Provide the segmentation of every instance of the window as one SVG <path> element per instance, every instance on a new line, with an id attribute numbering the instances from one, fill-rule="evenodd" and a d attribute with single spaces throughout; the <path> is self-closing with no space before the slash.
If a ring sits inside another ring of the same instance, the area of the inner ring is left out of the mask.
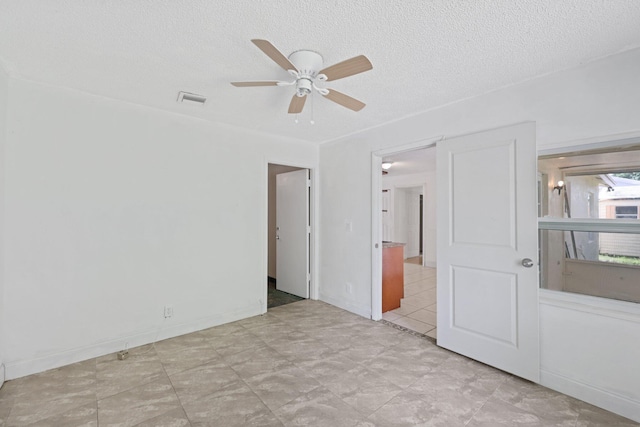
<path id="1" fill-rule="evenodd" d="M 560 291 L 578 293 L 640 303 L 640 220 L 638 215 L 640 208 L 640 146 L 624 152 L 573 153 L 565 157 L 548 157 L 539 159 L 538 165 L 544 193 L 538 197 L 544 203 L 539 221 L 540 237 L 540 284 L 542 288 Z"/>
<path id="2" fill-rule="evenodd" d="M 638 206 L 615 206 L 615 219 L 638 219 Z"/>

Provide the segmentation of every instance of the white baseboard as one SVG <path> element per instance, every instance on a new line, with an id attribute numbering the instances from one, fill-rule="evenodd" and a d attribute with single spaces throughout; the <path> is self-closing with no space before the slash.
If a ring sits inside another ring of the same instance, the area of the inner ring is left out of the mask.
<path id="1" fill-rule="evenodd" d="M 6 362 L 6 379 L 10 380 L 79 362 L 120 351 L 124 349 L 126 342 L 129 348 L 134 348 L 139 346 L 220 325 L 262 314 L 256 310 L 256 305 L 250 306 L 230 312 L 224 313 L 185 323 L 173 325 L 162 325 L 160 329 L 146 330 L 107 340 L 88 346 L 75 348 L 53 354 L 49 354 L 42 357 Z M 3 379 L 5 373 L 3 364 Z"/>
<path id="2" fill-rule="evenodd" d="M 1 389 L 5 381 L 5 367 L 3 363 L 0 363 L 0 387 Z"/>
<path id="3" fill-rule="evenodd" d="M 605 390 L 571 379 L 560 374 L 555 373 L 541 369 L 540 384 L 544 386 L 568 395 L 638 422 L 640 422 L 640 402 L 616 394 L 610 391 Z"/>
<path id="4" fill-rule="evenodd" d="M 337 307 L 369 319 L 371 319 L 371 306 L 364 307 L 349 303 L 340 299 L 334 298 L 326 295 L 320 294 L 319 300 L 335 306 Z"/>

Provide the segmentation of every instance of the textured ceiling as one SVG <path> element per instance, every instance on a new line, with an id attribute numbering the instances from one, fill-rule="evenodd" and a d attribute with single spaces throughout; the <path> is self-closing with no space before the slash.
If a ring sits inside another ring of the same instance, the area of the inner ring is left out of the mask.
<path id="1" fill-rule="evenodd" d="M 640 0 L 476 0 L 472 1 L 304 0 L 156 0 L 0 0 L 0 63 L 11 76 L 56 85 L 274 134 L 320 143 L 448 103 L 640 46 Z M 307 104 L 298 124 L 286 113 L 293 91 L 292 87 L 235 88 L 229 81 L 288 79 L 288 75 L 249 41 L 253 38 L 268 39 L 285 55 L 302 48 L 321 52 L 327 66 L 364 53 L 373 63 L 374 70 L 325 85 L 364 101 L 368 105 L 358 114 L 317 96 L 313 103 L 316 125 L 310 125 L 311 102 Z M 209 97 L 205 107 L 180 105 L 175 102 L 180 89 Z"/>

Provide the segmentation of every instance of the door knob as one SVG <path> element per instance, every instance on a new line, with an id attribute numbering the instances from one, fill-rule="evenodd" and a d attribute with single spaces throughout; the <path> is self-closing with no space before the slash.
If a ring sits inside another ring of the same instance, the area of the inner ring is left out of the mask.
<path id="1" fill-rule="evenodd" d="M 527 268 L 530 268 L 534 266 L 534 262 L 530 259 L 528 258 L 524 258 L 522 261 L 522 265 Z"/>

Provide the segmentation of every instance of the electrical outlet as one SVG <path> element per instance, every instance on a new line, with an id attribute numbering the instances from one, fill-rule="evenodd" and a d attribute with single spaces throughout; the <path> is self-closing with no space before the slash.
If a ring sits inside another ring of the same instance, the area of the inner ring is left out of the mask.
<path id="1" fill-rule="evenodd" d="M 345 287 L 346 291 L 348 294 L 352 294 L 352 284 L 348 282 L 347 282 Z"/>
<path id="2" fill-rule="evenodd" d="M 170 318 L 172 317 L 174 312 L 173 311 L 173 307 L 171 306 L 165 306 L 164 309 L 164 317 L 166 318 Z"/>

